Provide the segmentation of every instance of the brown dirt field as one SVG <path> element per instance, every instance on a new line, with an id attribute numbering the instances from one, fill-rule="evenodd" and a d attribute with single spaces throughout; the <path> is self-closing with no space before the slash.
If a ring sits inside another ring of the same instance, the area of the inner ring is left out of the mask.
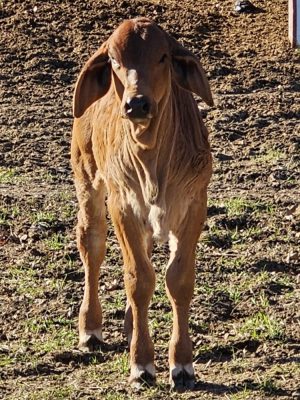
<path id="1" fill-rule="evenodd" d="M 299 50 L 291 49 L 287 37 L 287 0 L 252 1 L 261 9 L 259 13 L 238 15 L 233 11 L 233 0 L 183 1 L 166 0 L 162 1 L 18 1 L 2 0 L 0 4 L 0 263 L 1 270 L 0 351 L 0 398 L 7 399 L 231 399 L 285 399 L 300 398 L 300 377 L 299 248 L 300 230 L 299 179 L 300 141 Z M 194 392 L 179 394 L 170 392 L 167 381 L 167 347 L 171 324 L 170 307 L 164 293 L 163 267 L 166 263 L 167 246 L 156 247 L 152 258 L 159 278 L 150 312 L 150 325 L 156 348 L 158 386 L 136 394 L 127 386 L 128 368 L 128 353 L 122 329 L 125 301 L 122 279 L 122 259 L 113 231 L 109 231 L 106 260 L 102 270 L 100 290 L 103 301 L 105 346 L 93 353 L 77 352 L 77 317 L 83 290 L 83 272 L 76 248 L 74 230 L 77 208 L 69 159 L 69 152 L 72 123 L 72 95 L 75 81 L 82 65 L 123 19 L 140 15 L 150 16 L 200 58 L 208 74 L 216 102 L 214 109 L 198 103 L 209 130 L 214 158 L 214 174 L 209 190 L 209 212 L 207 225 L 198 246 L 196 290 L 191 309 L 191 331 L 194 347 L 194 360 L 198 381 Z"/>

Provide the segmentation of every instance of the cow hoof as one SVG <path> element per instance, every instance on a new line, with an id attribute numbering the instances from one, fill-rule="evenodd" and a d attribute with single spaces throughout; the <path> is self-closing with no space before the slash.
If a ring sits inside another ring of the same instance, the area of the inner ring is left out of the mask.
<path id="1" fill-rule="evenodd" d="M 145 387 L 149 387 L 154 386 L 156 382 L 155 371 L 154 367 L 151 363 L 145 367 L 145 368 L 139 365 L 136 366 L 131 369 L 131 375 L 129 379 L 129 382 L 132 388 L 136 390 L 139 390 Z"/>
<path id="2" fill-rule="evenodd" d="M 102 333 L 101 329 L 96 329 L 98 330 L 88 331 L 80 336 L 79 346 L 78 346 L 81 351 L 86 352 L 91 352 L 99 350 L 99 349 L 103 343 L 103 340 Z"/>
<path id="3" fill-rule="evenodd" d="M 171 389 L 177 392 L 181 392 L 193 390 L 195 387 L 195 377 L 194 373 L 193 368 L 188 365 L 187 366 L 181 367 L 176 367 L 171 373 L 170 381 L 171 387 Z"/>

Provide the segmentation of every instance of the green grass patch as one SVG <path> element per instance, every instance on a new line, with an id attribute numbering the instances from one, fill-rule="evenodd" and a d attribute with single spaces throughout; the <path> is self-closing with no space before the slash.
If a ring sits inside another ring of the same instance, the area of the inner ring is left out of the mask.
<path id="1" fill-rule="evenodd" d="M 278 388 L 272 379 L 266 377 L 262 378 L 258 375 L 257 376 L 259 384 L 259 389 L 265 393 L 270 394 L 270 395 L 278 391 Z"/>
<path id="2" fill-rule="evenodd" d="M 246 387 L 242 390 L 243 391 L 237 393 L 226 395 L 225 399 L 228 400 L 248 400 L 252 399 L 253 393 L 253 392 Z"/>
<path id="3" fill-rule="evenodd" d="M 21 214 L 20 209 L 17 205 L 13 205 L 10 207 L 4 205 L 0 207 L 0 225 L 11 225 L 11 221 L 17 217 Z"/>
<path id="4" fill-rule="evenodd" d="M 47 246 L 49 250 L 56 251 L 60 251 L 64 249 L 65 247 L 67 238 L 61 234 L 59 233 L 53 234 L 50 238 L 45 240 L 46 246 Z"/>
<path id="5" fill-rule="evenodd" d="M 127 395 L 116 393 L 106 393 L 103 398 L 106 400 L 130 400 L 134 398 L 132 397 Z"/>
<path id="6" fill-rule="evenodd" d="M 251 214 L 258 214 L 263 211 L 272 214 L 276 211 L 276 206 L 273 204 L 257 200 L 253 200 L 239 197 L 235 197 L 222 201 L 217 201 L 209 200 L 208 205 L 222 208 L 223 206 L 226 210 L 226 214 L 230 217 L 236 216 L 240 216 L 246 213 Z"/>
<path id="7" fill-rule="evenodd" d="M 72 386 L 59 386 L 61 387 L 52 388 L 54 387 L 39 390 L 37 393 L 29 393 L 29 397 L 26 396 L 26 399 L 31 400 L 41 400 L 39 399 L 48 400 L 57 400 L 68 399 L 72 398 L 72 394 L 74 394 L 74 387 Z"/>
<path id="8" fill-rule="evenodd" d="M 114 296 L 105 296 L 105 299 L 104 306 L 107 311 L 112 311 L 121 310 L 125 309 L 126 301 L 126 299 L 125 290 L 114 290 L 113 295 Z M 104 292 L 105 294 L 105 289 Z"/>
<path id="9" fill-rule="evenodd" d="M 39 272 L 32 268 L 28 268 L 22 267 L 15 266 L 17 267 L 10 267 L 8 271 L 10 279 L 9 283 L 19 295 L 23 295 L 27 298 L 31 298 L 32 299 L 43 296 L 44 290 L 42 286 L 42 282 L 40 279 Z"/>
<path id="10" fill-rule="evenodd" d="M 73 325 L 74 321 L 62 317 L 60 318 L 48 318 L 46 317 L 42 318 L 35 317 L 37 318 L 31 318 L 24 322 L 24 332 L 25 336 L 32 338 L 30 346 L 33 351 L 37 353 L 46 353 L 63 349 L 67 349 L 74 348 L 78 340 L 77 331 Z"/>
<path id="11" fill-rule="evenodd" d="M 264 164 L 275 164 L 280 160 L 285 159 L 286 157 L 285 153 L 275 149 L 270 149 L 264 154 L 260 154 L 262 155 L 255 156 L 254 161 L 255 163 Z"/>
<path id="12" fill-rule="evenodd" d="M 268 272 L 263 271 L 258 274 L 249 276 L 244 270 L 242 272 L 232 277 L 233 282 L 226 283 L 220 286 L 222 290 L 228 294 L 230 299 L 236 304 L 240 302 L 244 297 L 246 293 L 252 293 L 251 299 L 251 303 L 259 305 L 262 309 L 266 309 L 269 305 L 269 303 L 264 291 L 259 291 L 259 293 L 254 295 L 254 293 L 259 286 L 268 284 L 272 278 Z"/>
<path id="13" fill-rule="evenodd" d="M 118 372 L 117 373 L 127 377 L 130 371 L 129 355 L 127 351 L 125 352 L 114 357 L 114 358 L 110 363 L 111 368 L 114 372 Z"/>
<path id="14" fill-rule="evenodd" d="M 8 354 L 3 354 L 1 351 L 0 354 L 0 368 L 4 368 L 14 364 L 15 359 Z"/>
<path id="15" fill-rule="evenodd" d="M 40 211 L 36 213 L 31 217 L 31 218 L 34 223 L 42 222 L 46 222 L 50 223 L 56 220 L 56 217 L 54 213 L 49 211 Z"/>
<path id="16" fill-rule="evenodd" d="M 260 238 L 263 233 L 261 228 L 253 226 L 246 229 L 238 229 L 238 226 L 234 229 L 222 229 L 214 225 L 212 226 L 207 234 L 203 236 L 202 241 L 207 244 L 217 248 L 223 248 L 225 249 L 237 246 L 242 246 L 249 243 L 249 241 L 261 239 Z"/>
<path id="17" fill-rule="evenodd" d="M 13 168 L 8 168 L 0 167 L 0 184 L 10 184 L 14 183 L 15 179 L 17 175 L 16 170 Z"/>
<path id="18" fill-rule="evenodd" d="M 246 320 L 240 329 L 241 333 L 245 334 L 256 340 L 268 339 L 272 340 L 273 339 L 281 339 L 284 335 L 283 327 L 276 319 L 269 315 L 264 311 L 260 311 Z"/>
<path id="19" fill-rule="evenodd" d="M 64 220 L 67 219 L 75 218 L 76 215 L 78 210 L 77 200 L 73 198 L 73 193 L 61 192 L 60 195 L 60 199 L 59 199 L 61 206 L 61 216 Z"/>
<path id="20" fill-rule="evenodd" d="M 245 256 L 239 257 L 240 256 L 235 257 L 221 256 L 220 259 L 217 260 L 219 266 L 223 269 L 223 268 L 226 270 L 231 270 L 236 271 L 234 270 L 239 270 L 244 267 L 247 263 L 247 260 Z"/>

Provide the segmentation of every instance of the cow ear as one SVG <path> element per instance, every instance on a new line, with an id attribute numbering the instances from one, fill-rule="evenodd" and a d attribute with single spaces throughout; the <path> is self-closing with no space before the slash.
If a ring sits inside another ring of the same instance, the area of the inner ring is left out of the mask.
<path id="1" fill-rule="evenodd" d="M 178 85 L 184 89 L 194 93 L 198 95 L 210 106 L 214 105 L 213 99 L 209 83 L 203 68 L 200 62 L 193 54 L 178 43 L 175 39 L 170 37 L 171 43 L 172 60 L 173 72 L 173 76 Z"/>
<path id="2" fill-rule="evenodd" d="M 82 69 L 76 84 L 73 100 L 73 111 L 74 117 L 78 118 L 82 116 L 88 107 L 97 100 L 104 96 L 109 89 L 111 82 L 111 68 L 108 55 L 108 47 L 106 41 L 100 48 L 87 62 Z"/>

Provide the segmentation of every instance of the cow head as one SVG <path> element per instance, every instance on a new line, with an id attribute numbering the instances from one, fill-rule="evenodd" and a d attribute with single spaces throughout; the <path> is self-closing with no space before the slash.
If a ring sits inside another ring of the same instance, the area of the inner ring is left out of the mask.
<path id="1" fill-rule="evenodd" d="M 153 22 L 145 18 L 138 18 L 123 22 L 110 37 L 88 61 L 82 69 L 76 85 L 74 97 L 74 117 L 80 117 L 90 105 L 106 94 L 113 84 L 120 103 L 120 109 L 122 116 L 133 123 L 147 127 L 153 117 L 157 114 L 160 104 L 170 91 L 172 78 L 181 88 L 199 95 L 208 105 L 214 105 L 208 81 L 200 63 L 195 56 L 162 30 Z"/>

